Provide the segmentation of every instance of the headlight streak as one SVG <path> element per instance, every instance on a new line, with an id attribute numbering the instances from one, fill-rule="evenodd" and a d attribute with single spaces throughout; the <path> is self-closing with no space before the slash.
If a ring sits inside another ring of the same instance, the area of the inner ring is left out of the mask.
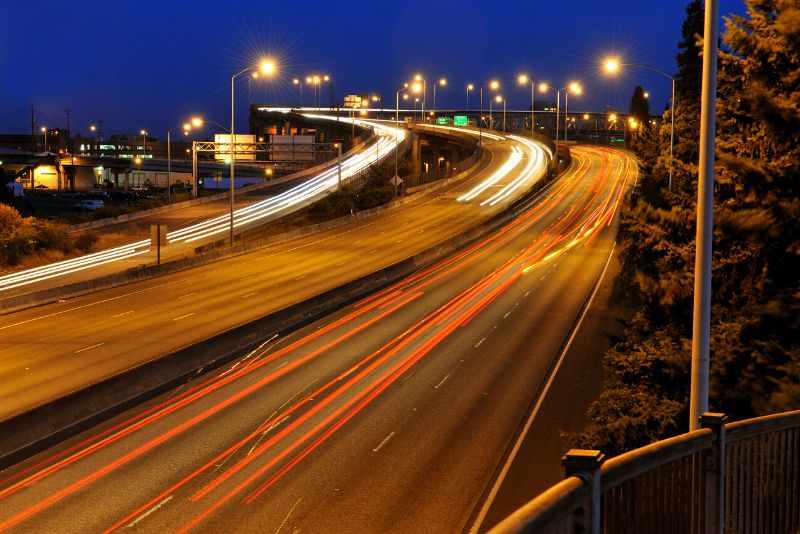
<path id="1" fill-rule="evenodd" d="M 458 327 L 463 326 L 513 284 L 526 270 L 520 268 L 521 263 L 547 252 L 547 259 L 564 252 L 565 248 L 553 251 L 553 247 L 564 240 L 565 228 L 560 230 L 557 225 L 536 241 L 540 243 L 550 239 L 541 250 L 528 248 L 409 328 L 371 356 L 397 355 L 400 350 L 406 348 L 412 351 L 347 401 L 344 406 L 290 444 L 288 452 L 296 450 L 319 432 L 323 432 L 276 473 L 271 476 L 245 498 L 245 502 L 251 502 L 395 381 Z M 251 365 L 221 377 L 213 377 L 152 409 L 131 419 L 135 424 L 128 430 L 129 421 L 114 427 L 116 433 L 102 435 L 103 439 L 0 492 L 1 498 L 100 448 L 138 429 L 251 372 L 304 345 L 309 341 L 345 325 L 369 311 L 381 310 L 378 316 L 346 332 L 313 353 L 271 373 L 270 381 L 300 365 L 378 320 L 389 315 L 421 295 L 420 288 L 427 285 L 427 280 L 416 278 L 406 281 L 396 284 L 343 318 Z M 546 195 L 548 199 L 505 227 L 493 237 L 485 239 L 482 246 L 474 249 L 475 256 L 465 257 L 454 266 L 450 260 L 428 269 L 428 277 L 440 278 L 444 265 L 452 271 L 479 259 L 500 239 L 505 240 L 508 233 L 520 233 L 555 207 L 558 200 L 564 198 L 567 187 L 574 187 L 576 180 L 565 180 Z M 12 518 L 0 522 L 0 529 L 15 525 L 131 460 L 130 452 L 107 466 L 88 475 Z M 266 424 L 226 450 L 202 468 L 127 516 L 107 531 L 116 530 L 193 478 L 231 451 L 245 443 L 270 423 Z M 613 194 L 616 182 L 608 196 L 608 203 L 616 196 L 611 209 L 599 214 L 594 209 L 588 217 L 604 223 L 617 207 L 625 183 Z M 254 384 L 235 396 L 203 412 L 216 413 L 260 387 Z M 259 478 L 276 463 L 276 458 L 226 495 L 226 500 Z M 188 428 L 197 416 L 158 437 L 152 448 Z M 223 503 L 219 499 L 186 527 L 195 525 Z M 368 378 L 365 367 L 360 373 L 349 377 L 348 388 Z M 349 370 L 319 389 L 329 388 L 340 379 L 349 375 Z M 581 237 L 568 242 L 567 250 L 581 242 Z M 582 230 L 591 225 L 583 219 L 577 226 Z M 254 450 L 260 455 L 270 447 Z M 303 403 L 304 399 L 290 409 L 295 410 Z M 353 366 L 357 368 L 364 366 L 363 361 Z M 602 229 L 605 225 L 595 225 L 591 227 Z M 331 393 L 331 403 L 338 394 Z M 414 349 L 413 343 L 422 343 Z"/>
<path id="2" fill-rule="evenodd" d="M 496 194 L 480 203 L 481 206 L 488 204 L 493 206 L 509 196 L 525 183 L 532 180 L 535 182 L 543 176 L 546 170 L 544 155 L 544 150 L 538 145 L 524 138 L 516 136 L 508 136 L 519 142 L 529 149 L 531 154 L 529 158 L 528 163 L 524 169 L 519 175 Z"/>
<path id="3" fill-rule="evenodd" d="M 473 189 L 457 198 L 458 201 L 467 201 L 472 199 L 503 178 L 518 164 L 522 156 L 521 150 L 517 147 L 513 145 L 512 149 L 512 153 L 504 164 L 494 173 L 474 188 Z"/>
<path id="4" fill-rule="evenodd" d="M 51 279 L 147 253 L 150 251 L 150 240 L 142 240 L 133 243 L 46 265 L 0 276 L 0 292 Z M 338 167 L 334 165 L 313 178 L 294 187 L 280 194 L 234 212 L 234 227 L 239 227 L 275 214 L 290 207 L 309 201 L 336 186 L 338 182 Z M 209 237 L 227 232 L 229 228 L 229 215 L 225 214 L 166 234 L 171 243 L 180 242 L 190 243 Z M 376 156 L 375 144 L 362 151 L 342 160 L 342 181 L 362 171 L 375 162 Z M 378 161 L 394 153 L 395 128 L 390 125 L 361 122 L 356 120 L 357 124 L 375 128 L 378 136 L 377 142 L 377 155 Z M 405 138 L 406 132 L 400 129 L 397 134 L 399 143 Z M 313 115 L 312 117 L 333 120 L 330 116 Z"/>

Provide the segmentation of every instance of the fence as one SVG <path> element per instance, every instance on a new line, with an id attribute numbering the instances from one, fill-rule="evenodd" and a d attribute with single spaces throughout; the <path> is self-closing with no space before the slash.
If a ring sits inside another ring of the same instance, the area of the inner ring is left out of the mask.
<path id="1" fill-rule="evenodd" d="M 701 417 L 701 429 L 640 448 L 606 461 L 599 451 L 572 450 L 564 456 L 565 480 L 549 489 L 510 516 L 491 531 L 495 534 L 524 532 L 549 533 L 613 533 L 636 532 L 719 533 L 771 532 L 794 533 L 800 531 L 800 410 L 726 424 L 724 415 L 708 413 Z"/>

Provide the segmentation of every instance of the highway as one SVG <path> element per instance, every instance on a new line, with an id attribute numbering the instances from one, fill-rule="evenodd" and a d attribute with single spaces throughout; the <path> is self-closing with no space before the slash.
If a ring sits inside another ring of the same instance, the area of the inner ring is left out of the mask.
<path id="1" fill-rule="evenodd" d="M 527 187 L 541 178 L 545 163 L 538 150 L 533 151 L 520 142 L 497 138 L 486 143 L 487 165 L 470 177 L 378 215 L 328 231 L 205 266 L 80 297 L 63 302 L 6 315 L 0 329 L 0 380 L 5 385 L 0 392 L 0 421 L 121 372 L 343 284 L 439 244 L 501 211 L 515 196 L 493 205 L 481 205 L 482 201 L 518 178 L 523 170 Z M 488 179 L 494 180 L 492 189 L 467 202 L 456 200 Z M 497 174 L 517 149 L 529 151 L 527 157 L 501 176 Z"/>
<path id="2" fill-rule="evenodd" d="M 235 363 L 186 384 L 0 474 L 0 530 L 108 532 L 130 526 L 149 532 L 169 531 L 454 532 L 468 529 L 506 449 L 548 376 L 606 264 L 614 239 L 613 223 L 623 194 L 637 173 L 634 161 L 625 154 L 606 148 L 575 148 L 572 167 L 538 197 L 537 202 L 518 218 L 451 257 L 287 337 L 270 341 Z M 450 205 L 491 210 L 491 200 L 518 176 L 513 173 L 470 198 L 465 198 L 498 170 L 495 165 L 484 177 L 441 195 L 437 209 Z M 422 224 L 407 235 L 424 238 L 427 228 Z M 236 302 L 238 289 L 230 289 L 225 299 Z"/>
<path id="3" fill-rule="evenodd" d="M 136 266 L 156 261 L 156 253 L 148 238 L 90 254 L 42 266 L 14 272 L 0 276 L 0 299 L 28 291 L 35 285 L 38 290 L 114 273 Z M 268 197 L 254 200 L 252 196 L 241 195 L 234 211 L 234 232 L 240 232 L 278 218 L 308 205 L 336 189 L 339 182 L 340 172 L 338 165 L 333 165 L 298 184 L 275 192 Z M 170 227 L 167 237 L 170 245 L 162 250 L 162 258 L 191 254 L 194 248 L 207 243 L 226 238 L 230 229 L 230 215 L 225 200 L 214 207 L 204 206 L 189 208 L 190 212 L 207 214 L 217 212 L 216 216 L 206 216 L 199 220 L 177 218 L 184 223 L 178 228 Z M 377 139 L 362 150 L 343 159 L 341 167 L 341 178 L 343 182 L 367 168 L 376 161 L 394 154 L 395 138 L 401 143 L 406 134 L 404 130 L 397 130 L 391 125 L 356 120 L 356 124 L 375 129 Z M 309 117 L 324 120 L 332 120 L 331 116 L 309 115 Z M 164 223 L 177 217 L 166 215 Z M 340 119 L 347 123 L 351 119 Z"/>

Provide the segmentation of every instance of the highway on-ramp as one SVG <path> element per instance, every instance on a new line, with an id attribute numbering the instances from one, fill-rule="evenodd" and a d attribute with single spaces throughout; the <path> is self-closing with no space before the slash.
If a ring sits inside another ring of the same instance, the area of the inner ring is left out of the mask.
<path id="1" fill-rule="evenodd" d="M 0 530 L 106 532 L 129 527 L 150 531 L 458 532 L 470 526 L 508 446 L 551 373 L 557 371 L 560 353 L 606 264 L 613 242 L 613 223 L 621 198 L 637 170 L 628 155 L 605 148 L 579 148 L 573 152 L 573 167 L 513 221 L 456 254 L 283 339 L 273 339 L 231 365 L 187 384 L 4 472 L 0 482 Z M 450 202 L 465 192 L 445 194 Z M 481 197 L 466 201 L 480 206 Z"/>

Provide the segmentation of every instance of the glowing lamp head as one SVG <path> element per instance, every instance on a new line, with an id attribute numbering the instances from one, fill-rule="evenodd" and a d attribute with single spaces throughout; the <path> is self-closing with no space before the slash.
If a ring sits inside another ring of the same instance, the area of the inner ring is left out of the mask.
<path id="1" fill-rule="evenodd" d="M 407 94 L 403 94 L 403 98 L 404 100 L 408 100 L 409 99 L 409 95 Z"/>
<path id="2" fill-rule="evenodd" d="M 494 90 L 495 90 L 499 88 L 499 82 L 495 80 L 494 80 L 490 82 L 489 87 Z"/>
<path id="3" fill-rule="evenodd" d="M 326 81 L 330 81 L 330 77 L 328 75 L 324 75 L 326 76 L 323 76 L 323 80 Z"/>
<path id="4" fill-rule="evenodd" d="M 318 76 L 314 76 L 313 79 L 313 83 L 318 84 L 320 83 L 320 77 Z"/>
<path id="5" fill-rule="evenodd" d="M 420 93 L 422 91 L 422 87 L 420 83 L 413 83 L 411 87 L 412 92 L 416 93 Z"/>
<path id="6" fill-rule="evenodd" d="M 643 94 L 644 98 L 649 98 L 649 92 L 644 92 Z"/>
<path id="7" fill-rule="evenodd" d="M 618 59 L 614 58 L 608 58 L 604 63 L 604 70 L 609 73 L 614 73 L 618 72 L 620 68 L 620 64 Z"/>
<path id="8" fill-rule="evenodd" d="M 96 127 L 95 125 L 91 125 L 90 127 L 90 131 L 95 132 L 97 128 Z"/>
<path id="9" fill-rule="evenodd" d="M 305 78 L 306 83 L 312 83 L 312 78 L 310 77 L 306 77 L 306 80 Z"/>
<path id="10" fill-rule="evenodd" d="M 137 157 L 134 159 L 134 163 L 138 165 L 139 164 L 141 163 L 141 158 Z"/>
<path id="11" fill-rule="evenodd" d="M 547 92 L 549 89 L 549 87 L 547 83 L 541 83 L 539 86 L 539 91 L 542 92 Z"/>
<path id="12" fill-rule="evenodd" d="M 143 129 L 141 130 L 140 131 L 140 135 L 146 135 L 147 132 Z"/>
<path id="13" fill-rule="evenodd" d="M 300 82 L 301 81 L 297 78 L 294 78 L 293 80 L 293 84 L 298 85 Z"/>
<path id="14" fill-rule="evenodd" d="M 501 95 L 497 95 L 495 98 L 495 102 L 500 103 L 503 101 L 503 97 Z"/>
<path id="15" fill-rule="evenodd" d="M 471 90 L 470 91 L 474 89 L 474 85 L 470 83 L 470 84 L 467 85 L 467 90 Z"/>
<path id="16" fill-rule="evenodd" d="M 589 114 L 584 114 L 583 117 L 584 120 L 589 120 L 590 117 Z"/>
<path id="17" fill-rule="evenodd" d="M 442 86 L 446 86 L 447 84 L 447 80 L 445 78 L 441 78 L 439 81 L 439 85 Z"/>
<path id="18" fill-rule="evenodd" d="M 528 76 L 524 74 L 522 74 L 518 76 L 518 83 L 522 85 L 522 84 L 526 84 L 528 81 Z"/>
<path id="19" fill-rule="evenodd" d="M 203 124 L 203 119 L 199 117 L 193 117 L 190 122 L 191 122 L 191 125 L 197 128 L 201 127 Z"/>
<path id="20" fill-rule="evenodd" d="M 270 60 L 265 60 L 261 62 L 260 67 L 261 72 L 267 75 L 271 75 L 275 73 L 276 67 L 274 61 Z"/>
<path id="21" fill-rule="evenodd" d="M 582 89 L 578 83 L 576 82 L 572 82 L 569 86 L 569 90 L 573 93 L 578 95 L 582 93 Z"/>
<path id="22" fill-rule="evenodd" d="M 609 115 L 609 120 L 614 121 L 618 120 L 617 119 L 617 115 L 616 114 L 613 114 Z"/>
<path id="23" fill-rule="evenodd" d="M 191 124 L 189 123 L 185 123 L 183 126 L 183 130 L 186 132 L 190 131 L 191 129 Z"/>
<path id="24" fill-rule="evenodd" d="M 44 132 L 48 131 L 47 130 L 47 128 L 43 126 L 42 128 L 41 126 L 41 131 Z"/>
<path id="25" fill-rule="evenodd" d="M 415 75 L 414 80 L 418 82 L 422 81 L 422 76 L 420 74 L 416 74 L 418 75 Z"/>

